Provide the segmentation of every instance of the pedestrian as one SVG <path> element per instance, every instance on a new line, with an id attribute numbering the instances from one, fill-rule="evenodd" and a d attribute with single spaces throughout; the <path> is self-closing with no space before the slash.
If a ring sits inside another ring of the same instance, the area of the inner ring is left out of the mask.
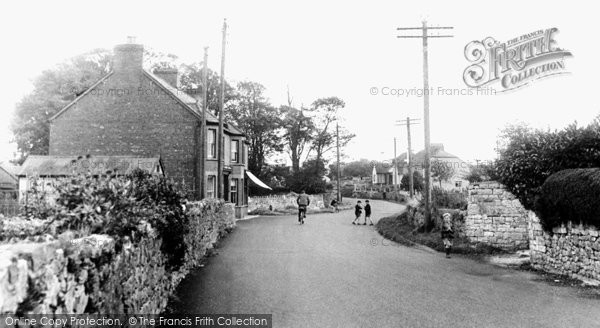
<path id="1" fill-rule="evenodd" d="M 335 212 L 339 212 L 338 205 L 338 201 L 335 199 L 332 200 L 330 205 L 333 207 Z"/>
<path id="2" fill-rule="evenodd" d="M 442 240 L 444 244 L 446 254 L 446 258 L 450 258 L 450 254 L 452 246 L 452 240 L 454 237 L 454 232 L 452 228 L 452 221 L 451 214 L 447 212 L 443 214 L 442 228 L 441 230 Z"/>
<path id="3" fill-rule="evenodd" d="M 298 211 L 298 220 L 300 224 L 304 224 L 304 219 L 306 218 L 306 214 L 307 208 L 310 204 L 310 199 L 308 195 L 306 194 L 304 190 L 302 190 L 300 195 L 297 197 Z"/>
<path id="4" fill-rule="evenodd" d="M 370 225 L 373 225 L 373 220 L 372 222 L 370 215 L 371 217 L 371 207 L 369 201 L 370 200 L 365 200 L 365 204 L 364 208 L 365 212 L 365 220 L 363 225 L 366 225 L 367 223 L 367 218 L 370 222 Z"/>
<path id="5" fill-rule="evenodd" d="M 355 206 L 355 216 L 356 216 L 353 222 L 352 223 L 353 225 L 357 224 L 362 212 L 362 207 L 361 202 L 362 201 L 358 200 L 356 205 Z"/>

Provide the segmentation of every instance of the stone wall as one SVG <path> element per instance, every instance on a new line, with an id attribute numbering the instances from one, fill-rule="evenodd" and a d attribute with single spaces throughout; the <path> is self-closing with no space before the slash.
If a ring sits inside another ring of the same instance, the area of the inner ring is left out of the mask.
<path id="1" fill-rule="evenodd" d="M 468 203 L 467 214 L 464 224 L 464 231 L 465 235 L 471 242 L 487 244 L 496 247 L 507 250 L 527 249 L 529 246 L 528 223 L 528 214 L 516 197 L 506 190 L 503 185 L 495 182 L 480 182 L 471 184 L 468 189 Z"/>
<path id="2" fill-rule="evenodd" d="M 281 195 L 261 196 L 249 197 L 248 202 L 248 213 L 258 209 L 268 210 L 270 208 L 275 211 L 278 210 L 283 210 L 298 207 L 296 202 L 298 195 L 293 193 L 286 195 Z M 323 194 L 318 194 L 316 195 L 309 195 L 310 202 L 309 209 L 321 209 L 329 206 L 331 197 Z M 324 201 L 329 199 L 329 202 Z"/>
<path id="3" fill-rule="evenodd" d="M 594 227 L 586 227 L 569 223 L 568 225 L 555 228 L 551 233 L 544 231 L 539 219 L 533 212 L 528 212 L 529 224 L 530 254 L 532 266 L 545 271 L 559 274 L 582 280 L 594 280 L 600 284 L 600 233 L 598 229 Z"/>
<path id="4" fill-rule="evenodd" d="M 149 236 L 134 244 L 126 241 L 121 243 L 106 235 L 92 235 L 73 239 L 73 232 L 66 232 L 56 238 L 48 236 L 42 242 L 24 241 L 0 244 L 0 313 L 110 313 L 129 314 L 133 313 L 158 314 L 164 310 L 171 295 L 182 278 L 198 264 L 217 240 L 235 226 L 233 205 L 217 201 L 203 201 L 191 204 L 187 211 L 191 218 L 189 234 L 185 238 L 188 247 L 185 257 L 185 264 L 175 271 L 167 269 L 164 256 L 160 250 L 162 240 Z"/>

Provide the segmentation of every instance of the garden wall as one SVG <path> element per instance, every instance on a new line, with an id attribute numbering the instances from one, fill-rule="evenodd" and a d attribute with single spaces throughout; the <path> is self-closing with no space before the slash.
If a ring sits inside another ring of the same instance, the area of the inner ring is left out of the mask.
<path id="1" fill-rule="evenodd" d="M 480 182 L 471 184 L 468 188 L 468 201 L 467 214 L 464 224 L 464 234 L 471 242 L 487 244 L 496 247 L 507 250 L 514 250 L 527 249 L 529 245 L 528 222 L 528 216 L 527 212 L 516 198 L 500 184 L 496 182 Z"/>
<path id="2" fill-rule="evenodd" d="M 298 207 L 296 202 L 298 195 L 293 193 L 284 195 L 259 196 L 249 197 L 248 202 L 248 213 L 259 209 L 268 210 L 271 206 L 273 211 L 279 210 L 283 210 L 291 208 L 296 208 Z M 327 194 L 319 194 L 315 195 L 308 195 L 310 200 L 309 209 L 320 209 L 328 207 L 332 198 Z"/>
<path id="3" fill-rule="evenodd" d="M 600 282 L 600 233 L 598 229 L 594 227 L 586 227 L 570 223 L 564 226 L 554 228 L 551 233 L 544 231 L 539 219 L 533 212 L 529 212 L 529 224 L 530 254 L 532 266 L 538 269 L 563 275 L 582 280 L 590 279 Z"/>
<path id="4" fill-rule="evenodd" d="M 143 238 L 135 245 L 130 242 L 117 243 L 108 235 L 92 235 L 74 239 L 71 231 L 54 238 L 50 235 L 36 237 L 35 240 L 18 240 L 14 237 L 0 246 L 0 313 L 110 313 L 129 314 L 134 313 L 157 314 L 164 310 L 171 295 L 182 278 L 199 263 L 216 241 L 235 226 L 233 205 L 217 201 L 203 201 L 190 204 L 186 211 L 191 219 L 189 232 L 185 238 L 187 248 L 184 264 L 175 271 L 169 271 L 165 265 L 165 258 L 161 251 L 161 240 L 153 237 Z M 16 227 L 20 230 L 27 222 L 17 222 L 13 220 L 2 227 L 2 233 L 18 235 L 10 230 Z"/>

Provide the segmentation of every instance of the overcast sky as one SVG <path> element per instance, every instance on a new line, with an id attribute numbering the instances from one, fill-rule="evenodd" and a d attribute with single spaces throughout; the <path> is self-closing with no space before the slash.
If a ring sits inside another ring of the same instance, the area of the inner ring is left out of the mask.
<path id="1" fill-rule="evenodd" d="M 277 106 L 286 102 L 286 88 L 289 84 L 295 105 L 308 105 L 318 97 L 337 96 L 347 102 L 343 114 L 345 125 L 358 136 L 345 150 L 348 159 L 384 159 L 393 156 L 393 138 L 398 137 L 398 153 L 406 150 L 406 130 L 394 125 L 394 121 L 408 117 L 423 118 L 423 98 L 418 96 L 398 97 L 381 95 L 383 88 L 405 89 L 422 88 L 422 51 L 420 39 L 396 39 L 398 26 L 419 26 L 424 18 L 433 26 L 453 26 L 453 38 L 432 39 L 429 46 L 430 84 L 436 91 L 431 98 L 431 142 L 445 143 L 445 150 L 467 160 L 494 158 L 498 131 L 509 122 L 524 121 L 535 127 L 561 128 L 574 121 L 585 125 L 600 113 L 597 88 L 599 72 L 596 18 L 597 10 L 593 2 L 469 1 L 371 1 L 354 2 L 298 1 L 293 2 L 267 1 L 104 1 L 99 2 L 67 1 L 11 1 L 0 4 L 1 59 L 3 76 L 0 82 L 0 161 L 12 158 L 15 146 L 8 143 L 12 136 L 8 128 L 16 103 L 32 89 L 31 81 L 43 71 L 71 57 L 96 48 L 112 48 L 134 34 L 138 42 L 159 51 L 176 54 L 185 62 L 201 61 L 204 46 L 209 46 L 209 67 L 218 71 L 220 64 L 220 36 L 223 18 L 227 18 L 229 25 L 226 66 L 226 78 L 231 83 L 247 79 L 263 84 L 272 103 Z M 439 95 L 436 88 L 466 89 L 462 76 L 468 64 L 463 54 L 465 44 L 491 36 L 502 42 L 527 33 L 552 27 L 560 29 L 555 38 L 559 46 L 574 53 L 564 62 L 570 74 L 544 79 L 513 92 L 494 95 Z M 413 126 L 413 149 L 423 148 L 423 124 Z M 372 88 L 379 90 L 378 95 L 371 95 Z"/>

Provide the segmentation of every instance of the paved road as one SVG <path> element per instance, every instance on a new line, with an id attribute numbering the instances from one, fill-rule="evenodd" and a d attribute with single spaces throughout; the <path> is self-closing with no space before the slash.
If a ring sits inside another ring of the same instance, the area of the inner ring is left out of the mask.
<path id="1" fill-rule="evenodd" d="M 211 258 L 207 266 L 197 271 L 182 283 L 179 293 L 181 303 L 177 305 L 177 311 L 189 313 L 273 313 L 274 327 L 600 327 L 600 300 L 581 297 L 573 288 L 552 286 L 538 280 L 534 274 L 504 269 L 458 257 L 447 259 L 441 254 L 419 249 L 404 247 L 382 239 L 372 226 L 351 226 L 353 211 L 345 211 L 337 214 L 324 214 L 308 216 L 306 225 L 299 225 L 294 217 L 262 217 L 238 222 L 236 230 L 223 241 L 218 256 Z M 372 201 L 375 219 L 402 210 L 401 206 L 384 202 Z"/>

